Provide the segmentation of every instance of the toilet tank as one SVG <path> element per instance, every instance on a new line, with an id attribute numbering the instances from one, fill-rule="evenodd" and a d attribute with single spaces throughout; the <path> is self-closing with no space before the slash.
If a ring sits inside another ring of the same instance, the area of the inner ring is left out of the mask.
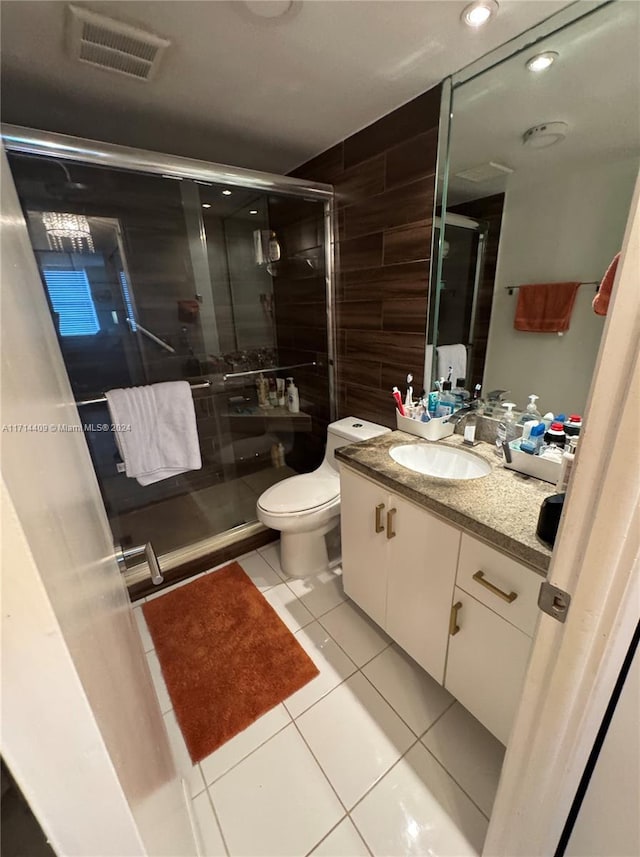
<path id="1" fill-rule="evenodd" d="M 329 424 L 327 431 L 327 445 L 323 465 L 329 464 L 334 470 L 339 470 L 334 453 L 336 449 L 356 442 L 368 439 L 390 432 L 390 428 L 355 417 L 348 417 Z"/>

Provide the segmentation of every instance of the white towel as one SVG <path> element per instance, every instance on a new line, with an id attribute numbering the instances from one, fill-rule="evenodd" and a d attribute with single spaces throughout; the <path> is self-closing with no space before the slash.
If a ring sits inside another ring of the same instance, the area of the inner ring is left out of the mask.
<path id="1" fill-rule="evenodd" d="M 436 348 L 437 356 L 437 377 L 448 379 L 449 375 L 449 369 L 451 366 L 451 376 L 452 384 L 455 388 L 457 378 L 466 378 L 467 374 L 467 354 L 465 345 L 461 344 L 439 346 Z"/>
<path id="2" fill-rule="evenodd" d="M 113 423 L 124 428 L 114 432 L 117 444 L 124 462 L 126 474 L 145 486 L 190 470 L 196 470 L 202 467 L 191 386 L 185 380 L 109 391 L 106 396 Z"/>

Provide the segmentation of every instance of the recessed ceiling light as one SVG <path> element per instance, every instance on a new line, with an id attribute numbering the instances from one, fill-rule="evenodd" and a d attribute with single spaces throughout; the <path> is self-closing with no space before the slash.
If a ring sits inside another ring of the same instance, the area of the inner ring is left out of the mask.
<path id="1" fill-rule="evenodd" d="M 261 18 L 276 18 L 284 16 L 291 11 L 294 5 L 293 0 L 246 0 L 245 5 L 251 14 Z"/>
<path id="2" fill-rule="evenodd" d="M 561 121 L 555 121 L 533 126 L 523 133 L 523 145 L 533 148 L 546 148 L 564 140 L 568 132 L 569 128 L 568 123 Z"/>
<path id="3" fill-rule="evenodd" d="M 232 194 L 233 193 L 229 190 L 223 190 L 222 193 L 223 195 L 228 196 Z"/>
<path id="4" fill-rule="evenodd" d="M 467 26 L 478 29 L 484 25 L 498 12 L 499 6 L 497 0 L 477 0 L 465 8 L 462 13 L 461 19 Z"/>
<path id="5" fill-rule="evenodd" d="M 536 72 L 541 72 L 549 68 L 555 61 L 559 55 L 557 52 L 551 51 L 543 52 L 532 57 L 526 62 L 526 67 L 529 71 Z"/>
<path id="6" fill-rule="evenodd" d="M 202 208 L 204 209 L 208 209 L 211 208 L 211 204 L 205 203 L 206 204 L 202 204 Z"/>
<path id="7" fill-rule="evenodd" d="M 249 214 L 252 215 L 256 215 L 259 213 L 258 210 L 252 209 L 253 210 L 249 210 Z"/>

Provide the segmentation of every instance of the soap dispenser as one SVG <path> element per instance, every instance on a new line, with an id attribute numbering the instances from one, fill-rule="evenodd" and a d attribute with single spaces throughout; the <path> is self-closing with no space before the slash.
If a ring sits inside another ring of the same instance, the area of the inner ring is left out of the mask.
<path id="1" fill-rule="evenodd" d="M 512 411 L 516 404 L 509 402 L 501 405 L 506 409 L 505 413 L 497 428 L 495 444 L 495 453 L 500 457 L 504 457 L 503 443 L 509 444 L 516 437 L 515 416 Z"/>
<path id="2" fill-rule="evenodd" d="M 526 408 L 526 411 L 522 415 L 520 422 L 524 424 L 529 421 L 537 420 L 538 421 L 542 420 L 542 417 L 537 408 L 535 403 L 539 397 L 532 393 L 529 397 L 529 403 Z"/>

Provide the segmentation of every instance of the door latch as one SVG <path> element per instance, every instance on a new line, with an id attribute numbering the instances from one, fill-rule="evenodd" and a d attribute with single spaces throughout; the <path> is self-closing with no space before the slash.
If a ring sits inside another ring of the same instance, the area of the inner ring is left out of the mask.
<path id="1" fill-rule="evenodd" d="M 571 600 L 571 595 L 567 592 L 546 581 L 541 584 L 538 599 L 538 605 L 541 610 L 554 618 L 559 622 L 564 623 L 566 619 Z"/>

